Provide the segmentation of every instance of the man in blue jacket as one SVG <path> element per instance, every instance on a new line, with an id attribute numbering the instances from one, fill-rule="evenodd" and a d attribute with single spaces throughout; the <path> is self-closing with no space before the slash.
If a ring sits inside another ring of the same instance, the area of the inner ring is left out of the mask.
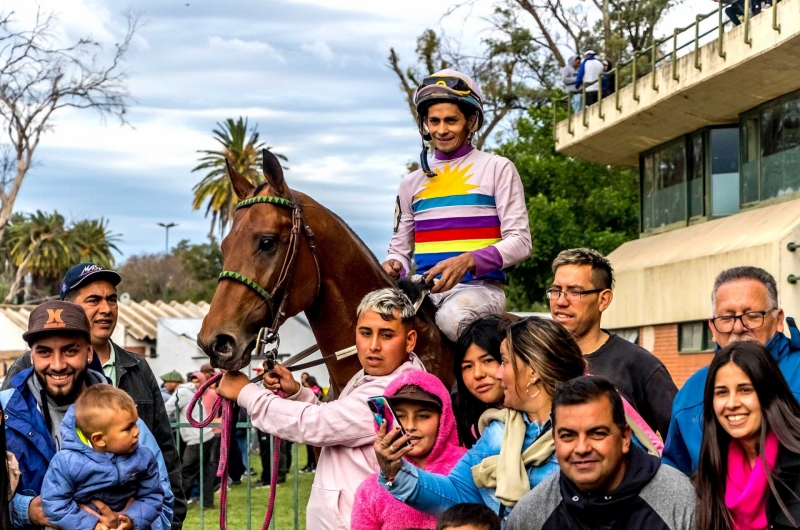
<path id="1" fill-rule="evenodd" d="M 778 305 L 776 280 L 767 272 L 757 267 L 743 266 L 722 271 L 716 279 L 712 293 L 713 316 L 708 321 L 715 342 L 720 349 L 736 341 L 755 341 L 765 346 L 773 355 L 796 398 L 800 398 L 800 334 L 793 318 L 785 318 L 791 332 L 791 340 L 784 335 L 784 312 Z M 673 405 L 671 421 L 663 455 L 663 461 L 689 475 L 697 468 L 702 438 L 702 418 L 704 389 L 708 371 L 706 367 L 696 372 L 685 384 L 676 397 Z"/>
<path id="2" fill-rule="evenodd" d="M 29 530 L 51 525 L 43 513 L 41 496 L 44 477 L 51 460 L 60 447 L 60 426 L 68 409 L 86 387 L 95 384 L 106 384 L 106 380 L 102 375 L 86 368 L 93 355 L 89 322 L 82 307 L 71 302 L 51 301 L 40 305 L 30 313 L 28 330 L 22 337 L 30 345 L 32 366 L 16 374 L 13 378 L 11 388 L 0 393 L 0 399 L 5 415 L 6 449 L 14 454 L 19 463 L 20 481 L 10 504 L 13 528 Z M 160 450 L 151 433 L 140 419 L 137 423 L 140 433 L 139 443 L 153 452 L 158 462 L 160 482 L 165 493 L 164 506 L 159 527 L 168 530 L 172 520 L 173 496 L 166 467 Z M 98 504 L 103 516 L 115 521 L 116 514 Z"/>

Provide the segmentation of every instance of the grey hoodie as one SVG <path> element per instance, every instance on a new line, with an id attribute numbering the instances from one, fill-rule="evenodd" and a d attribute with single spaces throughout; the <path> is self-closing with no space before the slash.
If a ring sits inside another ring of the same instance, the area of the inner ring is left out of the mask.
<path id="1" fill-rule="evenodd" d="M 573 93 L 577 92 L 575 88 L 577 73 L 577 69 L 573 67 L 574 61 L 580 57 L 576 55 L 572 55 L 569 59 L 565 67 L 561 68 L 561 75 L 565 90 L 569 93 Z"/>

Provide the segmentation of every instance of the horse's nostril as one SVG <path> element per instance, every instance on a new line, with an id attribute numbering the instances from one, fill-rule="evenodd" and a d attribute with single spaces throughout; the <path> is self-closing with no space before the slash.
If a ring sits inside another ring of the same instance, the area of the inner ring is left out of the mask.
<path id="1" fill-rule="evenodd" d="M 216 354 L 224 356 L 228 356 L 234 353 L 236 344 L 234 338 L 229 335 L 221 334 L 214 338 L 211 344 L 211 351 Z"/>

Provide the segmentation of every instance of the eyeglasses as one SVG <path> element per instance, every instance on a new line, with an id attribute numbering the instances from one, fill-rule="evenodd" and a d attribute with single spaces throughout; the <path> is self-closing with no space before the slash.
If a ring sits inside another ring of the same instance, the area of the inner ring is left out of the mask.
<path id="1" fill-rule="evenodd" d="M 735 326 L 735 321 L 739 320 L 744 328 L 749 331 L 757 329 L 763 326 L 766 315 L 776 310 L 774 308 L 768 311 L 750 311 L 739 315 L 723 316 L 715 317 L 710 319 L 715 329 L 720 333 L 729 333 L 733 331 Z"/>
<path id="2" fill-rule="evenodd" d="M 451 76 L 441 77 L 433 76 L 424 78 L 420 87 L 421 90 L 424 87 L 436 85 L 447 87 L 462 95 L 473 95 L 477 98 L 477 95 L 473 93 L 467 82 L 459 77 Z"/>
<path id="3" fill-rule="evenodd" d="M 561 296 L 563 294 L 566 300 L 573 301 L 580 300 L 585 295 L 599 293 L 606 289 L 579 290 L 577 289 L 571 289 L 563 290 L 552 288 L 546 291 L 546 295 L 549 300 L 558 300 Z"/>

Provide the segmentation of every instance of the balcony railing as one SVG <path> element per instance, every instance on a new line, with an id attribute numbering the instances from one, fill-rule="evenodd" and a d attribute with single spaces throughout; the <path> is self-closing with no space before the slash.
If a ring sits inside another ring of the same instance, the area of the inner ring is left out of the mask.
<path id="1" fill-rule="evenodd" d="M 726 61 L 726 53 L 724 49 L 724 35 L 727 27 L 732 25 L 724 16 L 724 9 L 729 6 L 720 2 L 719 8 L 709 13 L 696 16 L 694 22 L 685 27 L 675 28 L 672 36 L 654 40 L 652 44 L 645 49 L 636 51 L 630 59 L 617 65 L 607 72 L 602 72 L 596 83 L 598 90 L 598 117 L 605 122 L 605 115 L 603 110 L 604 100 L 602 86 L 602 80 L 614 74 L 614 93 L 615 107 L 618 112 L 623 110 L 620 100 L 620 89 L 633 84 L 633 101 L 640 101 L 639 91 L 640 87 L 639 78 L 656 69 L 659 64 L 669 59 L 671 64 L 673 81 L 680 81 L 677 69 L 677 60 L 681 51 L 693 46 L 694 66 L 698 71 L 703 69 L 700 52 L 702 39 L 717 32 L 718 48 L 717 52 L 720 58 Z M 586 83 L 581 88 L 581 110 L 575 113 L 570 102 L 573 93 L 553 100 L 553 126 L 555 143 L 558 144 L 558 136 L 555 132 L 559 115 L 563 116 L 562 105 L 566 104 L 568 125 L 566 130 L 571 136 L 575 135 L 573 116 L 578 113 L 582 113 L 582 123 L 584 127 L 589 128 L 586 100 Z M 750 0 L 744 0 L 743 38 L 746 45 L 752 46 L 750 31 Z M 781 33 L 780 14 L 780 0 L 775 0 L 770 9 L 772 17 L 772 27 L 775 32 Z M 718 19 L 716 26 L 706 30 L 701 30 L 701 23 L 713 17 Z M 649 89 L 659 92 L 657 76 L 652 75 Z M 679 36 L 692 33 L 694 37 L 679 45 Z M 671 53 L 661 53 L 661 46 L 671 42 Z M 626 79 L 621 86 L 620 78 Z"/>

